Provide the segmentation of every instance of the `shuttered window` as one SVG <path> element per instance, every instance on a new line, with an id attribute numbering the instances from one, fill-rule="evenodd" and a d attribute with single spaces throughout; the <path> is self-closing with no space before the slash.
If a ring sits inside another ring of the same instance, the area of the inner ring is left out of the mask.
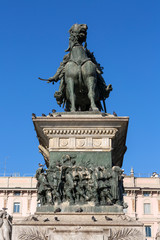
<path id="1" fill-rule="evenodd" d="M 145 226 L 145 233 L 146 237 L 151 237 L 151 226 Z"/>

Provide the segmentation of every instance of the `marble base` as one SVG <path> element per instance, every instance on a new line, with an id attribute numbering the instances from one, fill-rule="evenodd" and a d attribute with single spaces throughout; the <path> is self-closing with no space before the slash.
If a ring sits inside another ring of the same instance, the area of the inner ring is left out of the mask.
<path id="1" fill-rule="evenodd" d="M 116 240 L 121 239 L 140 240 L 144 240 L 143 233 L 143 225 L 139 222 L 134 220 L 127 216 L 123 214 L 111 213 L 104 213 L 59 213 L 55 214 L 51 213 L 44 214 L 40 213 L 18 222 L 14 222 L 13 224 L 12 239 L 16 240 L 20 240 L 20 235 L 28 234 L 28 239 L 30 239 L 29 234 L 36 235 L 37 233 L 41 235 L 42 239 L 55 240 Z M 118 238 L 116 237 L 118 233 Z"/>

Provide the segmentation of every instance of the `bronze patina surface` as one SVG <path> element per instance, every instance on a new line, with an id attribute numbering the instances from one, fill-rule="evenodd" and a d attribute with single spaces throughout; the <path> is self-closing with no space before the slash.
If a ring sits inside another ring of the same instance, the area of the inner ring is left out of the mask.
<path id="1" fill-rule="evenodd" d="M 103 72 L 103 68 L 96 60 L 94 54 L 87 49 L 87 45 L 86 41 L 88 28 L 86 24 L 74 24 L 69 31 L 70 35 L 69 40 L 69 46 L 66 52 L 68 52 L 64 57 L 55 75 L 46 80 L 49 82 L 55 83 L 60 80 L 59 90 L 55 92 L 54 96 L 56 99 L 58 104 L 65 106 L 65 111 L 72 111 L 70 112 L 79 111 L 100 111 L 104 109 L 106 113 L 105 99 L 109 97 L 109 94 L 112 89 L 112 85 L 110 84 L 107 86 L 102 76 Z M 101 100 L 104 103 L 102 108 Z M 40 78 L 39 78 L 41 80 L 45 80 Z"/>

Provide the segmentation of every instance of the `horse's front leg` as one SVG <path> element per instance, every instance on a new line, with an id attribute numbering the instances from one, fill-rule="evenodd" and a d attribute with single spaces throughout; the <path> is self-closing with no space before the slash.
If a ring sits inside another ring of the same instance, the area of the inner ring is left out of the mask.
<path id="1" fill-rule="evenodd" d="M 71 104 L 70 112 L 71 111 L 72 112 L 76 111 L 75 104 L 75 100 L 74 85 L 74 80 L 71 78 L 67 78 L 67 82 L 66 86 L 69 100 Z"/>
<path id="2" fill-rule="evenodd" d="M 76 112 L 75 100 L 76 102 L 75 89 L 75 83 L 77 82 L 78 76 L 78 69 L 77 65 L 73 62 L 68 62 L 65 67 L 65 79 L 67 94 L 66 94 L 68 99 L 69 99 L 71 106 L 70 111 L 74 112 L 75 110 Z"/>
<path id="3" fill-rule="evenodd" d="M 86 86 L 88 89 L 88 97 L 90 101 L 90 105 L 92 110 L 95 111 L 99 110 L 98 109 L 95 103 L 95 90 L 97 79 L 96 68 L 94 64 L 91 62 L 89 61 L 85 63 L 82 67 L 82 71 L 84 82 Z"/>

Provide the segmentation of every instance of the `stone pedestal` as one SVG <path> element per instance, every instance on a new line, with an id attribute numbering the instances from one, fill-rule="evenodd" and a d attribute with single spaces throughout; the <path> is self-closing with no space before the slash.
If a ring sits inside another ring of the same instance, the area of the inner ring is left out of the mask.
<path id="1" fill-rule="evenodd" d="M 33 121 L 37 135 L 40 144 L 39 148 L 42 153 L 47 160 L 48 157 L 47 165 L 52 165 L 64 155 L 68 153 L 71 153 L 76 156 L 76 162 L 79 164 L 88 160 L 90 160 L 93 165 L 103 165 L 107 167 L 110 167 L 114 165 L 121 167 L 123 160 L 123 156 L 126 150 L 125 144 L 129 117 L 116 117 L 112 115 L 108 114 L 94 113 L 90 112 L 68 113 L 64 113 L 54 113 L 53 116 L 39 117 L 33 118 Z"/>
<path id="2" fill-rule="evenodd" d="M 40 213 L 35 216 L 27 219 L 23 221 L 14 223 L 13 226 L 13 240 L 19 240 L 21 236 L 28 236 L 29 240 L 30 234 L 35 235 L 40 235 L 43 239 L 56 240 L 116 240 L 121 239 L 139 240 L 143 240 L 143 228 L 142 224 L 128 217 L 123 214 L 109 213 L 96 214 L 84 213 L 59 213 L 55 214 L 51 213 L 44 214 Z"/>
<path id="3" fill-rule="evenodd" d="M 56 199 L 58 200 L 46 200 L 46 204 L 37 208 L 37 212 L 54 212 L 57 207 L 57 202 L 62 212 L 76 212 L 77 208 L 76 204 L 81 204 L 84 212 L 123 212 L 122 188 L 123 182 L 119 180 L 121 173 L 120 173 L 123 160 L 123 156 L 126 150 L 126 146 L 125 145 L 129 117 L 117 117 L 107 114 L 87 112 L 79 112 L 77 113 L 55 113 L 51 116 L 39 117 L 33 118 L 33 121 L 39 142 L 40 143 L 39 148 L 45 159 L 48 168 L 47 175 L 48 181 L 52 189 L 48 195 L 47 199 L 53 199 L 53 195 L 55 194 L 55 186 L 59 181 L 59 185 L 63 188 L 58 194 L 62 196 Z M 117 166 L 120 167 L 114 170 L 113 171 L 112 166 Z M 110 189 L 114 195 L 115 196 L 111 196 Z M 58 179 L 60 175 L 62 176 L 60 180 Z M 69 201 L 69 205 L 67 205 L 67 200 Z M 55 184 L 53 182 L 56 177 Z M 69 182 L 66 184 L 67 178 Z M 71 185 L 73 189 L 69 189 Z M 121 184 L 121 189 L 119 189 Z"/>
<path id="4" fill-rule="evenodd" d="M 107 114 L 88 112 L 77 112 L 75 113 L 55 113 L 51 116 L 41 117 L 33 117 L 33 121 L 39 142 L 39 150 L 43 155 L 50 174 L 56 174 L 52 169 L 63 169 L 71 169 L 73 173 L 77 167 L 84 171 L 95 171 L 96 177 L 91 179 L 93 184 L 95 180 L 100 185 L 96 187 L 97 194 L 100 192 L 101 184 L 106 184 L 104 188 L 109 192 L 113 185 L 108 179 L 114 180 L 114 177 L 108 173 L 115 174 L 113 166 L 117 166 L 116 170 L 121 168 L 123 160 L 123 156 L 126 150 L 125 144 L 129 117 L 117 117 Z M 120 239 L 143 240 L 143 228 L 142 224 L 124 215 L 123 210 L 123 206 L 114 200 L 111 204 L 103 204 L 100 200 L 98 205 L 93 201 L 86 201 L 77 203 L 75 198 L 75 203 L 71 202 L 64 197 L 64 201 L 60 203 L 55 201 L 52 205 L 47 203 L 37 208 L 36 214 L 22 221 L 13 224 L 13 240 L 26 239 L 31 239 L 30 236 L 39 235 L 39 239 L 60 240 L 116 240 Z M 117 178 L 117 188 L 122 191 L 123 185 L 121 179 Z M 67 155 L 71 159 L 76 159 L 71 166 L 66 164 Z M 104 179 L 98 176 L 101 172 L 96 172 L 95 169 L 104 173 Z M 65 172 L 63 182 L 64 185 L 67 178 Z M 60 160 L 63 160 L 60 167 L 58 164 Z M 51 192 L 55 189 L 53 185 Z M 103 196 L 100 194 L 99 199 Z M 87 194 L 87 189 L 84 193 Z M 46 176 L 48 174 L 46 170 Z"/>

